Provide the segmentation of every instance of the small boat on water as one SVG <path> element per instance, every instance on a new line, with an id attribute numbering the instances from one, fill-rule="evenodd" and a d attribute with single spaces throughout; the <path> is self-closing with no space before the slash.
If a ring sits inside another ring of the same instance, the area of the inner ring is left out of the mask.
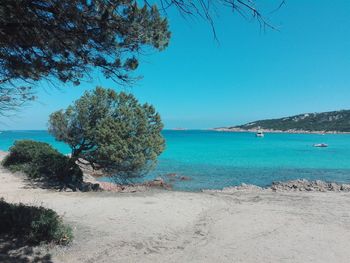
<path id="1" fill-rule="evenodd" d="M 328 147 L 328 144 L 322 143 L 318 143 L 320 144 L 314 144 L 313 147 Z"/>
<path id="2" fill-rule="evenodd" d="M 259 130 L 258 132 L 257 130 L 256 137 L 264 137 L 264 133 L 263 132 Z"/>

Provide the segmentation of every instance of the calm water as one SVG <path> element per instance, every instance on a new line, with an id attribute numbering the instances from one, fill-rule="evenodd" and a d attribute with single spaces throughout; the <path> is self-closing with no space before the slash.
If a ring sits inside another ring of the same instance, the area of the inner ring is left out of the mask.
<path id="1" fill-rule="evenodd" d="M 167 144 L 166 150 L 160 157 L 157 169 L 146 177 L 147 179 L 170 173 L 175 173 L 192 178 L 188 181 L 177 181 L 173 182 L 176 189 L 194 191 L 205 188 L 215 189 L 242 183 L 250 183 L 264 186 L 269 184 L 273 181 L 287 180 L 299 178 L 316 179 L 343 182 L 350 182 L 350 135 L 312 135 L 290 134 L 266 134 L 264 138 L 256 138 L 252 133 L 226 133 L 207 131 L 163 131 Z M 16 139 L 30 139 L 47 142 L 63 153 L 69 153 L 69 149 L 65 144 L 56 142 L 46 131 L 8 131 L 0 133 L 0 149 L 7 150 Z M 329 143 L 329 148 L 316 148 L 311 146 L 315 143 Z"/>

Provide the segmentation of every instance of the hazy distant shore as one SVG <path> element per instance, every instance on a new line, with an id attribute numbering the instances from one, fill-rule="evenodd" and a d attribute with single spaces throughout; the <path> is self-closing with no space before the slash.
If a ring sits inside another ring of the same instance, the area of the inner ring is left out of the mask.
<path id="1" fill-rule="evenodd" d="M 292 130 L 294 129 L 288 130 L 284 130 L 264 129 L 251 129 L 233 128 L 214 128 L 209 130 L 223 132 L 250 132 L 255 133 L 259 131 L 261 131 L 265 133 L 278 133 L 297 134 L 350 134 L 350 132 L 332 131 L 317 131 L 297 130 Z"/>

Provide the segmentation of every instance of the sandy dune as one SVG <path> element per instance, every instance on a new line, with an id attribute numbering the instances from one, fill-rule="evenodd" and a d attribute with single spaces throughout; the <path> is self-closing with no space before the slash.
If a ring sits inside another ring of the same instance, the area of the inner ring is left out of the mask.
<path id="1" fill-rule="evenodd" d="M 28 188 L 27 184 L 19 177 L 9 173 L 1 168 L 0 173 L 0 196 L 11 202 L 21 202 L 45 206 L 53 209 L 64 216 L 64 220 L 74 227 L 75 240 L 71 246 L 64 248 L 35 248 L 34 252 L 41 252 L 42 258 L 37 254 L 37 262 L 191 262 L 338 262 L 349 262 L 350 256 L 350 193 L 276 193 L 269 191 L 242 191 L 229 194 L 217 193 L 192 193 L 165 191 L 132 194 L 104 193 L 70 193 Z M 2 261 L 7 262 L 26 262 L 24 257 L 35 258 L 29 253 L 25 255 L 15 255 L 10 249 L 2 250 Z"/>

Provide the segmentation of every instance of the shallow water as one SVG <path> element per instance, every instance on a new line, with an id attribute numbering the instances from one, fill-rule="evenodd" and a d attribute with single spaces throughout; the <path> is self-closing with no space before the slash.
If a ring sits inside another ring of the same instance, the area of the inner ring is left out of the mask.
<path id="1" fill-rule="evenodd" d="M 148 175 L 147 179 L 170 173 L 174 173 L 192 178 L 188 181 L 181 181 L 177 180 L 173 182 L 175 189 L 194 191 L 205 188 L 216 189 L 242 183 L 250 183 L 262 186 L 268 185 L 274 181 L 287 180 L 299 178 L 314 179 L 342 182 L 350 182 L 350 135 L 285 134 L 265 134 L 265 138 L 257 138 L 251 133 L 229 133 L 209 131 L 163 131 L 167 144 L 166 150 L 160 157 L 157 169 Z M 63 153 L 69 153 L 69 149 L 65 144 L 57 142 L 45 131 L 5 131 L 0 134 L 0 149 L 7 150 L 16 139 L 30 139 L 48 142 Z M 311 146 L 316 143 L 329 143 L 329 148 L 316 148 Z"/>

